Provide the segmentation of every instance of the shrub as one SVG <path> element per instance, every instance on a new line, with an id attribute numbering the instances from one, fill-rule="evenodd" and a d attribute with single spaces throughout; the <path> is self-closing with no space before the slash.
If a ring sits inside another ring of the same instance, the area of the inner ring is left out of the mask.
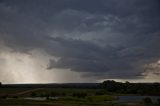
<path id="1" fill-rule="evenodd" d="M 14 96 L 11 98 L 18 98 L 18 96 Z"/>
<path id="2" fill-rule="evenodd" d="M 88 95 L 87 94 L 82 92 L 83 93 L 73 93 L 72 95 L 73 97 L 84 98 Z"/>
<path id="3" fill-rule="evenodd" d="M 94 94 L 97 95 L 104 95 L 106 93 L 103 91 L 98 91 Z"/>
<path id="4" fill-rule="evenodd" d="M 34 92 L 32 92 L 31 95 L 31 97 L 36 97 L 38 95 Z"/>
<path id="5" fill-rule="evenodd" d="M 152 104 L 152 100 L 148 97 L 147 97 L 145 98 L 144 99 L 144 103 L 147 104 Z"/>
<path id="6" fill-rule="evenodd" d="M 157 101 L 160 106 L 160 98 L 158 98 Z"/>
<path id="7" fill-rule="evenodd" d="M 5 95 L 1 96 L 2 99 L 6 99 L 8 96 L 9 95 Z"/>
<path id="8" fill-rule="evenodd" d="M 115 99 L 115 97 L 108 95 L 98 95 L 94 96 L 89 96 L 86 98 L 90 101 L 102 102 L 103 101 L 111 101 Z"/>
<path id="9" fill-rule="evenodd" d="M 51 91 L 50 96 L 54 96 L 52 97 L 57 96 L 61 95 L 57 92 L 52 92 Z"/>

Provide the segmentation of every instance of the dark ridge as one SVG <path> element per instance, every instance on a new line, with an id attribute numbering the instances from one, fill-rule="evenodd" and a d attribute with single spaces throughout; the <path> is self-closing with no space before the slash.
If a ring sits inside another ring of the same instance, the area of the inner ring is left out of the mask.
<path id="1" fill-rule="evenodd" d="M 47 84 L 3 84 L 2 83 L 1 88 L 89 88 L 96 89 L 100 88 L 100 83 L 51 83 Z"/>

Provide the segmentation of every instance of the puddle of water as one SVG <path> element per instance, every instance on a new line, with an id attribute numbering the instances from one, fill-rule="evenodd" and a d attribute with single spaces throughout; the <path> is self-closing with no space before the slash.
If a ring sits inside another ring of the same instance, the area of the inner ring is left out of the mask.
<path id="1" fill-rule="evenodd" d="M 23 99 L 30 100 L 38 100 L 42 101 L 47 99 L 46 97 L 27 97 Z M 49 97 L 48 99 L 50 99 L 55 100 L 59 98 L 60 97 Z"/>

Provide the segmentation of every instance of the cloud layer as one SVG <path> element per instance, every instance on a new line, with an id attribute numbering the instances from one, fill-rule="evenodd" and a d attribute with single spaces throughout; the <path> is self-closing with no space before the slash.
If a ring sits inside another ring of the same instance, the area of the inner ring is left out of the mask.
<path id="1" fill-rule="evenodd" d="M 73 72 L 80 73 L 82 79 L 85 78 L 90 78 L 94 81 L 105 79 L 145 79 L 151 74 L 157 76 L 160 74 L 159 68 L 160 52 L 160 17 L 159 13 L 160 9 L 160 4 L 159 0 L 150 1 L 152 0 L 135 0 L 131 1 L 125 0 L 121 1 L 115 0 L 87 0 L 83 1 L 77 0 L 49 0 L 27 1 L 23 0 L 19 1 L 15 0 L 10 1 L 8 0 L 1 0 L 0 3 L 0 55 L 6 51 L 6 47 L 10 49 L 9 54 L 17 53 L 30 55 L 35 53 L 30 52 L 36 50 L 42 50 L 46 52 L 42 55 L 46 55 L 47 62 L 43 63 L 47 67 L 43 70 L 53 71 L 53 69 L 58 69 L 69 70 Z M 10 61 L 2 58 L 2 54 L 0 60 L 0 65 L 6 64 L 2 61 Z M 1 68 L 0 72 L 4 73 L 3 69 Z M 35 72 L 39 73 L 38 67 Z M 156 81 L 160 80 L 158 77 Z M 39 72 L 43 74 L 43 71 Z"/>

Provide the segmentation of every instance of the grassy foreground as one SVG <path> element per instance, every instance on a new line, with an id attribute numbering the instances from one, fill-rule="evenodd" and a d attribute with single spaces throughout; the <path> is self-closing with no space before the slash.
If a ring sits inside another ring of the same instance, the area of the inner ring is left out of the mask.
<path id="1" fill-rule="evenodd" d="M 105 102 L 85 102 L 75 101 L 71 101 L 67 99 L 67 102 L 66 100 L 62 101 L 64 100 L 56 101 L 47 100 L 45 101 L 39 101 L 27 100 L 14 99 L 10 100 L 0 100 L 0 106 L 157 106 L 155 105 L 146 105 L 142 103 L 121 103 Z"/>
<path id="2" fill-rule="evenodd" d="M 28 88 L 0 88 L 0 106 L 158 106 L 158 105 L 139 103 L 119 103 L 113 101 L 117 99 L 113 94 L 112 94 L 103 90 L 104 89 L 87 89 L 69 88 Z M 28 97 L 34 98 L 38 97 L 42 97 L 46 99 L 44 100 L 28 100 L 23 98 L 27 98 Z M 59 97 L 56 99 L 50 99 L 50 97 Z"/>

